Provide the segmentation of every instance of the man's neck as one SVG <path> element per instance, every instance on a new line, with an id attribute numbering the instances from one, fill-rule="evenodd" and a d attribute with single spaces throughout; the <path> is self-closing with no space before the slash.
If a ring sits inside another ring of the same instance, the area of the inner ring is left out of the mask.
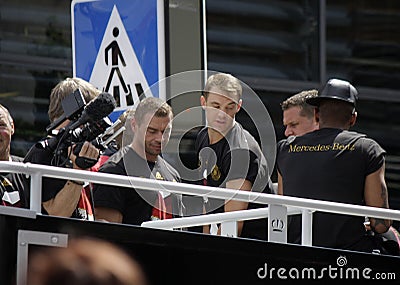
<path id="1" fill-rule="evenodd" d="M 320 123 L 319 129 L 320 127 L 320 129 L 325 128 L 332 128 L 336 129 L 349 130 L 350 126 L 351 125 L 345 126 L 341 124 L 333 123 Z"/>
<path id="2" fill-rule="evenodd" d="M 209 143 L 212 144 L 219 142 L 221 139 L 225 137 L 228 132 L 232 129 L 235 123 L 235 121 L 230 128 L 224 132 L 220 132 L 212 128 L 208 127 L 208 129 Z"/>
<path id="3" fill-rule="evenodd" d="M 221 140 L 224 136 L 223 134 L 211 128 L 208 128 L 208 131 L 209 143 L 212 144 L 216 143 Z"/>
<path id="4" fill-rule="evenodd" d="M 157 156 L 147 154 L 144 149 L 137 144 L 138 143 L 133 142 L 130 146 L 140 157 L 149 162 L 156 162 L 158 157 L 158 155 L 155 155 Z"/>

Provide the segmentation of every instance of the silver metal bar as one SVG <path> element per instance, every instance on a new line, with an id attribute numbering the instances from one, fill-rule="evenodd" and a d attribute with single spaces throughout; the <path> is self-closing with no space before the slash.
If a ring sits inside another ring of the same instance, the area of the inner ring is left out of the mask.
<path id="1" fill-rule="evenodd" d="M 68 243 L 68 235 L 64 234 L 44 232 L 23 230 L 18 230 L 17 259 L 17 264 L 16 277 L 17 285 L 27 285 L 28 261 L 28 247 L 30 244 L 47 246 L 66 247 Z"/>

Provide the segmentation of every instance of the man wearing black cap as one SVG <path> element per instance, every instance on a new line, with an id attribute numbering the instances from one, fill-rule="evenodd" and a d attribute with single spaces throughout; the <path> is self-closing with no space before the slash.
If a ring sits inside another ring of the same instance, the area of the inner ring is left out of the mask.
<path id="1" fill-rule="evenodd" d="M 278 171 L 278 193 L 283 195 L 384 208 L 388 208 L 388 200 L 387 189 L 384 177 L 384 156 L 385 152 L 378 143 L 364 135 L 349 130 L 356 122 L 357 114 L 355 110 L 357 98 L 357 91 L 349 82 L 331 78 L 317 97 L 307 99 L 307 103 L 317 107 L 315 111 L 315 119 L 319 121 L 320 129 L 297 137 L 292 136 L 278 143 L 277 167 Z M 313 245 L 370 252 L 375 249 L 382 249 L 377 236 L 366 235 L 363 217 L 316 212 L 313 216 Z M 288 241 L 297 244 L 300 240 L 300 219 L 294 218 L 289 227 Z M 370 218 L 372 230 L 377 233 L 383 233 L 387 231 L 391 224 L 390 220 Z"/>

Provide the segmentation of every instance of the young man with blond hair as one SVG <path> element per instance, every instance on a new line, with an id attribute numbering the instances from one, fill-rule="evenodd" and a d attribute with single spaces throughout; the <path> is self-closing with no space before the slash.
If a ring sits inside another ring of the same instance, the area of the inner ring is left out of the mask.
<path id="1" fill-rule="evenodd" d="M 206 83 L 203 94 L 200 99 L 201 103 L 206 115 L 206 126 L 198 133 L 196 141 L 196 152 L 199 158 L 200 174 L 203 185 L 248 191 L 270 193 L 269 172 L 266 160 L 257 142 L 252 135 L 234 119 L 242 105 L 242 87 L 240 81 L 232 75 L 224 73 L 217 73 L 209 77 Z M 225 201 L 214 199 L 206 199 L 204 205 L 205 213 L 227 212 L 248 209 L 256 205 L 229 199 Z M 265 221 L 255 221 L 237 222 L 237 236 L 266 239 L 267 227 Z M 220 233 L 220 229 L 212 224 L 211 228 L 205 227 L 204 232 L 213 232 Z"/>

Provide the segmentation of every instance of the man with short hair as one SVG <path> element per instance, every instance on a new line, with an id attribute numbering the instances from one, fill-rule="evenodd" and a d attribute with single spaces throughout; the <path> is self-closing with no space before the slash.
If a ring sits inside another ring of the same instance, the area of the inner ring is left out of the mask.
<path id="1" fill-rule="evenodd" d="M 90 202 L 90 196 L 83 187 L 84 183 L 79 181 L 58 179 L 44 177 L 42 187 L 42 213 L 50 215 L 76 218 L 86 220 L 93 220 L 92 206 Z M 66 78 L 57 84 L 52 90 L 50 96 L 50 100 L 48 113 L 51 123 L 55 122 L 64 115 L 62 104 L 63 100 L 69 95 L 79 89 L 86 103 L 97 97 L 101 93 L 91 83 L 79 78 Z M 76 163 L 77 156 L 97 162 L 99 155 L 99 150 L 89 142 L 85 141 L 78 155 L 74 155 L 73 151 L 68 151 L 68 157 L 62 159 L 67 164 L 58 165 L 56 158 L 55 151 L 50 147 L 39 147 L 39 144 L 33 145 L 26 155 L 24 161 L 25 162 L 55 166 L 66 167 L 82 170 L 89 170 L 89 167 L 83 168 Z M 54 128 L 53 132 L 57 133 L 69 124 L 71 120 L 67 119 Z M 55 138 L 56 134 L 52 134 L 44 139 L 49 141 Z"/>
<path id="2" fill-rule="evenodd" d="M 29 193 L 25 193 L 24 187 L 24 183 L 25 179 L 23 173 L 3 173 L 2 171 L 0 178 L 0 182 L 2 189 L 0 190 L 0 194 L 2 198 L 1 205 L 7 206 L 20 207 L 29 207 L 29 200 L 28 202 Z M 10 113 L 6 107 L 0 104 L 0 161 L 7 161 L 22 162 L 23 158 L 11 154 L 10 150 L 11 148 L 11 140 L 15 130 L 14 125 L 13 119 Z"/>
<path id="3" fill-rule="evenodd" d="M 318 91 L 314 89 L 306 90 L 296 94 L 288 98 L 282 102 L 281 107 L 283 114 L 283 124 L 285 128 L 285 132 L 284 133 L 286 137 L 293 135 L 298 136 L 316 130 L 319 126 L 317 122 L 314 117 L 314 111 L 315 107 L 310 105 L 306 103 L 306 99 L 315 97 L 318 95 Z"/>
<path id="4" fill-rule="evenodd" d="M 290 196 L 377 207 L 388 208 L 388 195 L 384 175 L 385 160 L 384 156 L 385 152 L 376 142 L 365 135 L 349 131 L 356 121 L 357 114 L 356 109 L 357 91 L 349 82 L 332 78 L 327 83 L 319 96 L 307 99 L 307 103 L 317 107 L 315 111 L 315 117 L 319 124 L 321 129 L 299 136 L 293 136 L 278 143 L 277 167 L 278 171 L 278 193 Z M 376 237 L 367 236 L 364 224 L 364 217 L 316 212 L 313 216 L 313 245 L 319 246 L 370 252 L 378 247 Z M 378 219 L 370 217 L 371 227 L 375 233 L 385 233 L 391 225 L 391 220 Z M 298 243 L 300 239 L 300 223 L 291 223 L 293 235 L 288 235 L 288 241 Z"/>
<path id="5" fill-rule="evenodd" d="M 242 105 L 242 87 L 240 81 L 232 75 L 224 73 L 217 73 L 209 77 L 206 83 L 203 95 L 200 99 L 201 105 L 205 111 L 207 124 L 199 133 L 196 140 L 196 152 L 199 158 L 200 172 L 203 185 L 257 192 L 271 193 L 268 165 L 265 158 L 257 142 L 251 134 L 234 120 Z M 257 207 L 260 205 L 228 199 L 224 201 L 214 199 L 206 199 L 204 206 L 206 213 L 228 212 Z M 237 229 L 238 236 L 265 239 L 267 230 L 265 220 L 253 220 L 255 221 L 238 222 Z M 205 226 L 204 232 L 215 232 L 220 233 L 220 228 L 216 229 L 213 224 L 211 230 Z"/>
<path id="6" fill-rule="evenodd" d="M 171 107 L 165 102 L 158 98 L 149 97 L 144 99 L 139 103 L 131 120 L 131 126 L 134 133 L 132 143 L 124 147 L 109 158 L 105 164 L 100 167 L 99 172 L 155 179 L 160 180 L 180 182 L 180 175 L 171 165 L 160 156 L 162 149 L 168 142 L 171 132 L 173 115 Z M 181 195 L 173 194 L 161 190 L 157 192 L 138 189 L 132 189 L 125 187 L 117 187 L 109 185 L 94 184 L 94 199 L 96 220 L 101 220 L 111 222 L 138 225 L 145 221 L 171 218 L 177 216 L 182 216 L 182 200 Z"/>

